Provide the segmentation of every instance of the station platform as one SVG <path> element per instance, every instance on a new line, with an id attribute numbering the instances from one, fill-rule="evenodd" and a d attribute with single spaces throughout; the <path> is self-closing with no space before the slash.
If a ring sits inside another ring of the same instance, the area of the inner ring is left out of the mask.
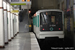
<path id="1" fill-rule="evenodd" d="M 20 33 L 10 42 L 9 43 L 9 44 L 4 47 L 6 48 L 0 49 L 1 50 L 40 50 L 40 48 L 38 44 L 37 40 L 34 34 L 35 33 L 30 32 L 28 33 Z"/>

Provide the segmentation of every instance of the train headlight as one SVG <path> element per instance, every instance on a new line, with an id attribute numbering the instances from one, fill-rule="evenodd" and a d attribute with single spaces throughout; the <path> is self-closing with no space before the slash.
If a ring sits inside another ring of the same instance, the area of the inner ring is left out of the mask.
<path id="1" fill-rule="evenodd" d="M 61 28 L 58 29 L 61 30 Z"/>

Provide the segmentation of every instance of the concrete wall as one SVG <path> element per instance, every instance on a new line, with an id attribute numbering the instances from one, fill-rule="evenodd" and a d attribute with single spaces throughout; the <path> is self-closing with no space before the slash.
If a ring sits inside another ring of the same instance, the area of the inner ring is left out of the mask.
<path id="1" fill-rule="evenodd" d="M 38 0 L 38 9 L 56 9 L 57 7 L 58 2 L 57 4 L 58 1 L 56 0 Z"/>
<path id="2" fill-rule="evenodd" d="M 64 0 L 58 0 L 58 4 L 59 4 L 59 9 L 61 9 L 62 10 L 62 4 L 64 2 Z M 65 0 L 66 1 L 66 0 Z M 65 5 L 64 5 L 65 6 Z"/>
<path id="3" fill-rule="evenodd" d="M 32 0 L 32 7 L 31 5 L 32 12 L 35 12 L 39 9 L 57 9 L 58 7 L 58 0 Z"/>
<path id="4" fill-rule="evenodd" d="M 58 0 L 58 3 L 60 3 L 64 1 L 65 0 Z"/>

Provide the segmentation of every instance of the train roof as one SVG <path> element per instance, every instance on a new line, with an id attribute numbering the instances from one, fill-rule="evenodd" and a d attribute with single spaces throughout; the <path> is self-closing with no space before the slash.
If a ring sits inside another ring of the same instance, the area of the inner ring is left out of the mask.
<path id="1" fill-rule="evenodd" d="M 48 11 L 61 11 L 62 13 L 62 10 L 58 9 L 45 9 L 43 10 L 39 10 L 35 13 L 38 13 Z"/>
<path id="2" fill-rule="evenodd" d="M 62 10 L 58 9 L 42 9 L 44 10 L 39 10 L 34 14 L 39 15 L 40 12 L 51 11 L 57 11 L 64 12 Z M 31 16 L 34 17 L 34 16 L 35 15 Z"/>

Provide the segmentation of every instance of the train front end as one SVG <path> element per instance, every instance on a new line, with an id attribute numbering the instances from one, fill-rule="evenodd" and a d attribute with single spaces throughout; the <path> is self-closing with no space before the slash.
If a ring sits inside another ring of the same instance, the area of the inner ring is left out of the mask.
<path id="1" fill-rule="evenodd" d="M 64 39 L 64 24 L 63 26 L 64 22 L 64 13 L 61 11 L 59 11 L 55 10 L 57 11 L 52 10 L 54 11 L 50 10 L 52 11 L 48 11 L 40 12 L 39 15 L 39 30 L 40 30 L 38 35 L 37 33 L 37 38 L 40 39 L 45 39 L 47 37 L 57 37 L 62 39 L 63 37 Z"/>

